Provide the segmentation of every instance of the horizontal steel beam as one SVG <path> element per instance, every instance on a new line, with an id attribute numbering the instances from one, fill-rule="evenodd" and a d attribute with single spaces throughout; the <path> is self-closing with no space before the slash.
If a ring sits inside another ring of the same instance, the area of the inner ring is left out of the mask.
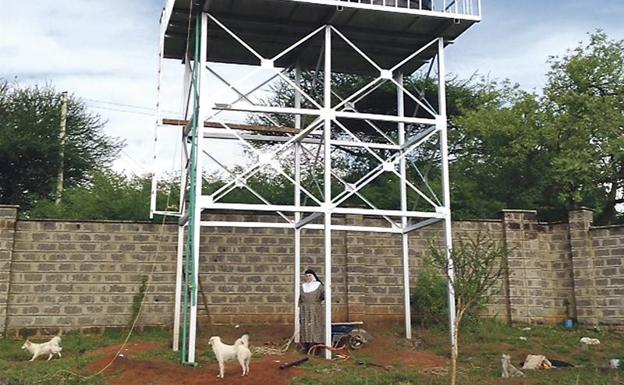
<path id="1" fill-rule="evenodd" d="M 225 203 L 212 202 L 209 196 L 202 196 L 198 201 L 202 209 L 215 209 L 230 210 L 253 211 L 273 211 L 313 213 L 324 213 L 328 212 L 334 214 L 352 214 L 374 216 L 403 217 L 434 218 L 444 218 L 444 213 L 440 212 L 408 211 L 394 210 L 364 209 L 365 208 L 352 208 L 332 207 L 328 209 L 320 206 L 271 205 L 263 204 Z"/>
<path id="2" fill-rule="evenodd" d="M 296 228 L 292 224 L 268 222 L 243 222 L 221 221 L 201 221 L 200 224 L 203 227 L 221 227 L 244 228 L 281 228 L 292 229 Z M 397 234 L 401 233 L 401 230 L 396 228 L 372 226 L 362 226 L 342 225 L 332 224 L 332 231 L 370 232 L 379 233 L 392 233 Z M 324 230 L 324 224 L 307 224 L 301 228 L 303 229 L 310 230 Z"/>

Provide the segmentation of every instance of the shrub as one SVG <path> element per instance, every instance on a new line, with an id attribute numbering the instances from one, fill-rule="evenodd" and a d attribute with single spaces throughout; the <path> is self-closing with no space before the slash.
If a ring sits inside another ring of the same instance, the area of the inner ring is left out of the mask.
<path id="1" fill-rule="evenodd" d="M 434 325 L 447 325 L 448 321 L 448 292 L 446 279 L 441 275 L 431 269 L 427 269 L 420 272 L 417 278 L 417 282 L 412 293 L 410 301 L 411 305 L 413 321 L 419 323 L 421 327 L 426 327 Z"/>

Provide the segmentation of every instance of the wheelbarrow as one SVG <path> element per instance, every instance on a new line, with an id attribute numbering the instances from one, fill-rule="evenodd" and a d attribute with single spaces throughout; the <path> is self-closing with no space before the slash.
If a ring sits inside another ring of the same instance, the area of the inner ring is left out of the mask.
<path id="1" fill-rule="evenodd" d="M 365 344 L 372 341 L 372 336 L 367 331 L 362 328 L 363 322 L 359 321 L 353 322 L 340 322 L 331 324 L 332 346 L 335 348 L 340 348 L 346 345 L 349 349 L 355 350 L 359 349 Z"/>

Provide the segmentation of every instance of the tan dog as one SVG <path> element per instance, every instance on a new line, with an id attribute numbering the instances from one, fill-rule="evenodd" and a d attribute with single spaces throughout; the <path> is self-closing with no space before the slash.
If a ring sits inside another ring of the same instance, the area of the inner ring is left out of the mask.
<path id="1" fill-rule="evenodd" d="M 62 347 L 60 347 L 61 338 L 58 336 L 54 336 L 50 341 L 43 343 L 33 343 L 27 339 L 20 349 L 25 350 L 30 352 L 34 356 L 28 361 L 33 361 L 39 356 L 48 354 L 48 361 L 56 354 L 61 358 L 61 353 Z"/>
<path id="2" fill-rule="evenodd" d="M 251 355 L 251 353 L 248 347 L 249 338 L 248 334 L 243 334 L 240 338 L 235 341 L 234 345 L 230 345 L 224 344 L 218 336 L 214 336 L 209 339 L 209 343 L 211 346 L 219 365 L 219 373 L 217 377 L 224 378 L 224 363 L 231 360 L 237 359 L 242 369 L 242 376 L 249 375 L 249 366 Z"/>

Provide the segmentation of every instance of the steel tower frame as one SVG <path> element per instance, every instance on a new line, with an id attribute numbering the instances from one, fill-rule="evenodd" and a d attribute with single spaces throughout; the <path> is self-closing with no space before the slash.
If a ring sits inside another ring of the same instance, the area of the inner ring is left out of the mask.
<path id="1" fill-rule="evenodd" d="M 325 345 L 331 345 L 332 293 L 332 231 L 353 231 L 388 233 L 401 235 L 405 334 L 408 339 L 412 336 L 410 311 L 409 234 L 413 231 L 440 221 L 444 224 L 445 247 L 449 261 L 452 244 L 445 89 L 445 39 L 441 36 L 434 37 L 390 68 L 379 65 L 338 27 L 328 24 L 321 25 L 272 57 L 265 57 L 211 13 L 202 10 L 194 16 L 195 32 L 191 50 L 186 50 L 184 92 L 189 96 L 183 109 L 191 111 L 188 121 L 173 123 L 161 118 L 160 88 L 165 34 L 173 2 L 169 1 L 161 19 L 159 80 L 155 148 L 158 140 L 158 128 L 170 124 L 183 125 L 180 137 L 184 151 L 180 192 L 179 211 L 158 210 L 156 206 L 157 176 L 153 177 L 150 214 L 179 215 L 173 350 L 182 349 L 182 363 L 194 364 L 196 360 L 197 315 L 199 275 L 200 230 L 204 226 L 282 228 L 294 231 L 294 328 L 298 337 L 301 263 L 301 230 L 315 229 L 324 231 L 325 311 Z M 376 78 L 337 104 L 332 103 L 332 40 L 341 39 L 376 70 Z M 209 25 L 234 39 L 259 60 L 257 68 L 249 72 L 234 84 L 221 77 L 207 60 Z M 322 60 L 323 64 L 322 103 L 315 101 L 301 86 L 301 67 L 296 65 L 294 80 L 286 75 L 286 69 L 277 67 L 275 62 L 316 37 L 323 40 Z M 408 155 L 436 138 L 441 156 L 440 165 L 442 188 L 441 199 L 433 199 L 408 178 Z M 432 48 L 437 58 L 438 107 L 437 112 L 405 87 L 402 66 Z M 254 74 L 261 70 L 268 71 L 295 90 L 294 107 L 259 105 L 252 102 L 248 95 L 263 85 L 258 83 L 248 94 L 238 90 L 247 82 L 254 82 Z M 342 180 L 332 165 L 332 151 L 337 145 L 363 149 L 380 163 L 354 184 Z M 294 119 L 294 130 L 287 132 L 274 128 L 281 135 L 269 136 L 241 131 L 241 125 L 232 124 L 219 116 L 232 111 L 248 113 L 289 115 Z M 260 171 L 263 167 L 271 167 L 294 185 L 294 203 L 275 205 L 252 189 L 246 180 Z M 359 192 L 384 172 L 400 179 L 400 210 L 379 209 Z M 259 161 L 236 174 L 218 162 L 209 143 L 215 140 L 235 140 L 249 150 Z M 396 86 L 397 114 L 362 113 L 357 111 L 357 103 L 385 82 Z M 318 145 L 322 149 L 323 166 L 317 170 L 323 177 L 323 193 L 320 200 L 303 186 L 302 181 L 307 145 Z M 202 221 L 202 213 L 210 210 L 248 210 L 277 213 L 284 222 Z M 202 193 L 205 159 L 211 159 L 231 175 L 225 185 L 208 195 Z M 333 224 L 331 217 L 336 214 L 362 214 L 385 219 L 390 226 L 361 226 Z M 343 118 L 362 121 L 374 128 L 384 140 L 377 142 L 364 141 L 338 120 Z M 262 202 L 257 204 L 227 203 L 220 201 L 235 188 L 246 188 Z M 453 266 L 450 262 L 447 273 L 449 280 L 448 286 L 451 344 L 455 347 L 455 303 L 453 287 Z M 430 211 L 411 211 L 408 206 L 408 191 L 414 192 L 430 205 Z M 430 114 L 428 118 L 406 116 L 404 105 L 406 97 Z M 397 125 L 398 140 L 394 140 L 377 128 L 373 122 L 388 122 Z M 280 165 L 280 159 L 290 151 L 294 152 L 294 173 L 288 174 Z M 341 207 L 341 203 L 356 195 L 370 207 L 366 208 Z M 207 78 L 210 72 L 224 83 L 220 89 L 208 89 Z M 281 142 L 269 151 L 262 151 L 253 145 L 254 141 Z M 332 197 L 332 178 L 341 182 L 344 190 Z M 227 92 L 235 92 L 238 98 L 225 102 L 219 99 Z M 409 135 L 406 125 L 419 125 L 425 129 Z M 394 151 L 387 158 L 383 158 L 373 149 L 384 149 Z M 331 134 L 338 132 L 352 140 L 340 140 Z M 302 205 L 302 195 L 314 203 Z M 304 126 L 303 119 L 312 116 L 312 122 Z M 326 350 L 325 357 L 331 359 L 331 352 Z M 322 217 L 322 224 L 313 222 Z"/>

